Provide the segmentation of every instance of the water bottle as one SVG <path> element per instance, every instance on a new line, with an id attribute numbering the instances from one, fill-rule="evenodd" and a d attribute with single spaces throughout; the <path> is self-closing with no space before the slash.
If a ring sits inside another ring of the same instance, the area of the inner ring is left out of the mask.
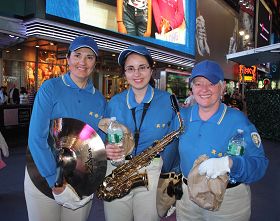
<path id="1" fill-rule="evenodd" d="M 123 148 L 123 138 L 124 134 L 122 129 L 118 122 L 116 121 L 116 117 L 111 117 L 111 121 L 108 127 L 107 132 L 107 137 L 108 143 L 112 144 L 117 148 Z M 111 164 L 115 166 L 117 166 L 122 165 L 125 161 L 125 155 L 124 155 L 119 159 L 115 160 L 111 160 Z"/>
<path id="2" fill-rule="evenodd" d="M 242 156 L 244 154 L 245 150 L 245 146 L 244 131 L 240 129 L 238 129 L 237 132 L 237 134 L 233 136 L 230 140 L 228 145 L 227 154 L 230 156 Z M 233 184 L 237 182 L 236 181 L 233 177 L 230 177 L 229 180 L 229 182 Z"/>

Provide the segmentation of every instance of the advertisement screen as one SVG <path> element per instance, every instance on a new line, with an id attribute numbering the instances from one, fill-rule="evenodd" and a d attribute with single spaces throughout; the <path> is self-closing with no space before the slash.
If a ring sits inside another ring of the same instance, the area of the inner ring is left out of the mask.
<path id="1" fill-rule="evenodd" d="M 226 61 L 226 54 L 229 54 L 237 52 L 238 33 L 238 19 L 235 13 L 234 13 L 229 10 L 225 10 L 225 7 L 215 0 L 197 0 L 197 7 L 196 30 L 196 60 L 201 61 L 207 59 L 214 60 L 220 64 L 223 69 L 225 75 L 225 79 L 233 79 L 233 67 L 234 63 Z"/>
<path id="2" fill-rule="evenodd" d="M 256 40 L 256 47 L 260 47 L 265 46 L 270 44 L 271 27 L 272 21 L 272 13 L 271 11 L 265 3 L 264 1 L 258 1 L 257 8 L 257 13 L 256 32 L 257 35 Z"/>
<path id="3" fill-rule="evenodd" d="M 191 55 L 195 55 L 194 43 L 195 27 L 196 5 L 195 1 L 191 0 L 86 0 L 46 0 L 46 13 L 50 15 L 70 20 L 92 26 L 119 33 L 151 43 L 185 53 Z"/>

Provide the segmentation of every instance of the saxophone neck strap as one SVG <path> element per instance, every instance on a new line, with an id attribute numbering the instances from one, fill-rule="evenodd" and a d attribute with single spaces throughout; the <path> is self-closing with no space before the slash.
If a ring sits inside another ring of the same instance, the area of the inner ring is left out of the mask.
<path id="1" fill-rule="evenodd" d="M 144 103 L 144 108 L 142 114 L 142 115 L 141 119 L 140 124 L 138 129 L 136 121 L 136 116 L 135 112 L 136 108 L 133 108 L 131 109 L 134 122 L 135 126 L 134 140 L 135 142 L 135 154 L 136 156 L 136 152 L 139 140 L 140 132 L 141 127 L 145 117 L 147 111 L 150 105 L 150 101 L 149 103 Z"/>

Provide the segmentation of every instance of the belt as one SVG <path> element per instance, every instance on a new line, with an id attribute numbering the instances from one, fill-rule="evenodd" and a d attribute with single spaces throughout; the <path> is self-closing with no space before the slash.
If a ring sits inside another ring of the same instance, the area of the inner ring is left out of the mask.
<path id="1" fill-rule="evenodd" d="M 125 158 L 125 160 L 131 160 L 134 156 L 133 157 L 130 153 L 130 155 L 127 155 Z M 153 158 L 160 158 L 160 155 L 157 155 Z"/>
<path id="2" fill-rule="evenodd" d="M 232 184 L 234 183 L 228 183 L 227 188 L 227 189 L 235 187 L 239 185 L 240 184 L 242 183 L 238 182 L 235 182 L 237 183 Z M 186 178 L 184 176 L 183 181 L 186 185 L 188 185 L 188 182 Z"/>

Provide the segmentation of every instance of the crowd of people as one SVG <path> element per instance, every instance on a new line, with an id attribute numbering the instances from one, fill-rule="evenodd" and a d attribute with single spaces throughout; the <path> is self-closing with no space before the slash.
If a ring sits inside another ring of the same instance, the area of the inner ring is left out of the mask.
<path id="1" fill-rule="evenodd" d="M 9 92 L 6 91 L 8 91 L 6 86 L 1 86 L 0 93 L 0 105 L 15 104 L 26 104 L 33 105 L 36 92 L 34 88 L 34 86 L 31 86 L 29 90 L 26 89 L 26 87 L 20 87 L 20 89 L 19 90 L 16 86 L 16 84 L 13 84 L 9 90 Z"/>
<path id="2" fill-rule="evenodd" d="M 185 106 L 180 108 L 179 114 L 174 111 L 170 99 L 170 93 L 156 88 L 152 85 L 153 59 L 148 49 L 144 46 L 132 45 L 120 52 L 118 60 L 123 76 L 129 84 L 129 88 L 122 92 L 112 97 L 108 104 L 103 96 L 93 85 L 91 78 L 99 53 L 98 47 L 93 38 L 82 36 L 74 39 L 70 45 L 67 54 L 68 72 L 57 78 L 50 79 L 44 82 L 36 94 L 30 123 L 27 154 L 30 160 L 25 171 L 24 189 L 29 221 L 48 220 L 87 221 L 92 204 L 93 193 L 82 196 L 78 195 L 74 187 L 70 185 L 66 178 L 69 174 L 63 173 L 61 161 L 57 157 L 57 153 L 49 143 L 48 137 L 50 124 L 53 120 L 61 118 L 73 118 L 85 123 L 94 130 L 104 143 L 107 160 L 107 176 L 117 168 L 111 164 L 111 160 L 116 160 L 126 155 L 125 162 L 129 161 L 156 146 L 161 139 L 168 139 L 183 123 L 184 129 L 180 135 L 166 143 L 165 147 L 143 167 L 139 166 L 134 173 L 138 174 L 145 173 L 148 182 L 147 186 L 132 187 L 125 196 L 109 201 L 104 200 L 105 219 L 109 221 L 140 221 L 145 220 L 153 221 L 162 220 L 157 211 L 157 191 L 159 179 L 163 173 L 169 178 L 175 174 L 182 179 L 178 188 L 174 189 L 171 183 L 165 191 L 171 197 L 176 196 L 176 217 L 177 221 L 194 220 L 250 220 L 251 208 L 250 184 L 259 180 L 264 176 L 268 165 L 260 137 L 255 127 L 242 112 L 233 107 L 240 109 L 236 93 L 226 105 L 221 99 L 225 90 L 224 72 L 217 62 L 209 60 L 205 60 L 196 64 L 193 69 L 190 77 L 191 99 L 186 100 Z M 100 119 L 116 117 L 117 121 L 128 128 L 133 135 L 135 145 L 131 152 L 127 153 L 120 146 L 106 142 L 106 135 L 99 127 Z M 218 195 L 211 190 L 199 192 L 200 187 L 196 188 L 197 194 L 193 193 L 192 182 L 194 175 L 203 181 L 197 185 L 218 185 L 222 194 Z M 239 153 L 230 151 L 230 142 L 242 130 L 243 144 L 234 148 L 244 148 Z M 218 206 L 212 207 L 208 205 L 221 195 Z M 62 175 L 63 181 L 61 185 L 57 185 L 58 179 Z M 85 166 L 78 164 L 79 168 Z"/>

